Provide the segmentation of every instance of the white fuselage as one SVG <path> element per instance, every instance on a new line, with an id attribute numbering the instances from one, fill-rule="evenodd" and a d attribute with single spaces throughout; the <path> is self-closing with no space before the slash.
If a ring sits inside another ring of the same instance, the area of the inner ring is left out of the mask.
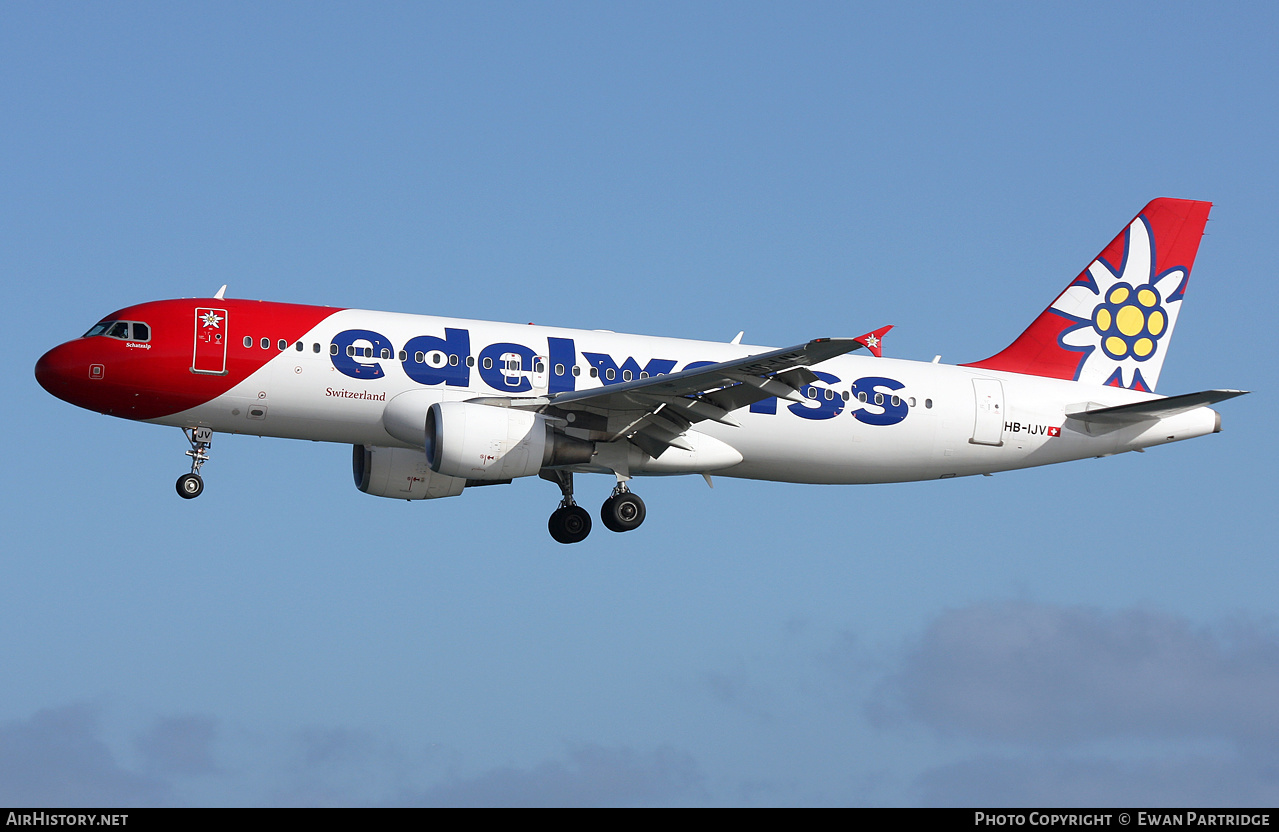
<path id="1" fill-rule="evenodd" d="M 998 371 L 850 354 L 813 367 L 820 381 L 804 389 L 805 403 L 771 399 L 732 412 L 739 426 L 701 420 L 689 431 L 729 445 L 742 457 L 725 468 L 723 454 L 683 454 L 683 465 L 642 456 L 631 464 L 632 474 L 713 472 L 717 475 L 804 483 L 871 483 L 921 480 L 995 472 L 1128 451 L 1214 432 L 1217 414 L 1207 408 L 1094 433 L 1066 413 L 1157 398 L 1150 393 Z M 640 376 L 681 371 L 696 362 L 719 362 L 767 351 L 766 347 L 358 310 L 341 310 L 331 316 L 275 356 L 243 382 L 202 405 L 150 421 L 184 427 L 205 426 L 215 431 L 389 447 L 422 447 L 388 432 L 385 414 L 397 397 L 412 396 L 415 406 L 493 396 L 535 396 L 590 389 Z M 606 470 L 589 464 L 574 470 Z"/>

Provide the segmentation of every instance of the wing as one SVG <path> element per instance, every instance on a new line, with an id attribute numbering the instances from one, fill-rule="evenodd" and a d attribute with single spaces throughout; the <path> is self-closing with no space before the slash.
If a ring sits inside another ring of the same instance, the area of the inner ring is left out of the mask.
<path id="1" fill-rule="evenodd" d="M 799 402 L 805 400 L 800 388 L 819 379 L 807 368 L 865 346 L 865 339 L 873 335 L 876 348 L 884 329 L 856 338 L 821 338 L 804 344 L 663 375 L 532 399 L 480 399 L 483 403 L 538 411 L 564 420 L 566 426 L 588 432 L 595 441 L 629 440 L 651 456 L 658 457 L 670 446 L 692 451 L 692 447 L 682 436 L 692 424 L 708 419 L 737 427 L 730 412 L 773 396 Z"/>

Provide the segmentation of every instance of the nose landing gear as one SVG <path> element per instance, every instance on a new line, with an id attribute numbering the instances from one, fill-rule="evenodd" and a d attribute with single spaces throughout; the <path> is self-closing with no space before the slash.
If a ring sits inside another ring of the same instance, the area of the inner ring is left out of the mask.
<path id="1" fill-rule="evenodd" d="M 187 451 L 186 455 L 192 458 L 191 472 L 180 476 L 176 483 L 176 489 L 178 494 L 185 499 L 192 499 L 199 496 L 203 492 L 204 484 L 199 472 L 203 464 L 209 460 L 208 450 L 211 446 L 212 429 L 205 427 L 184 428 L 183 432 L 191 446 L 191 450 Z"/>

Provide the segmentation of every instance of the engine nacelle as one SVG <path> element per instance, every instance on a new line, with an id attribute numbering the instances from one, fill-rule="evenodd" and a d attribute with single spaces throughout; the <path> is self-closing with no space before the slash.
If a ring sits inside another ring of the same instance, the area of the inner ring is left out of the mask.
<path id="1" fill-rule="evenodd" d="M 458 496 L 466 485 L 465 480 L 440 474 L 431 470 L 425 454 L 421 450 L 358 445 L 353 446 L 353 474 L 357 488 L 364 493 L 382 497 L 412 500 Z"/>
<path id="2" fill-rule="evenodd" d="M 433 472 L 466 480 L 505 480 L 538 474 L 542 467 L 588 463 L 594 450 L 594 444 L 556 432 L 546 416 L 516 409 L 464 402 L 440 402 L 429 406 L 425 421 L 425 455 Z"/>

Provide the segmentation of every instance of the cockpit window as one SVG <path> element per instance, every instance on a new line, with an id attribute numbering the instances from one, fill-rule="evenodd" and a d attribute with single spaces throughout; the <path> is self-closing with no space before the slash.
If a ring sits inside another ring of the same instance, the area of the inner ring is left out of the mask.
<path id="1" fill-rule="evenodd" d="M 102 321 L 92 327 L 83 337 L 105 336 L 122 340 L 129 340 L 145 342 L 150 340 L 150 330 L 148 325 L 140 322 L 118 321 Z"/>

